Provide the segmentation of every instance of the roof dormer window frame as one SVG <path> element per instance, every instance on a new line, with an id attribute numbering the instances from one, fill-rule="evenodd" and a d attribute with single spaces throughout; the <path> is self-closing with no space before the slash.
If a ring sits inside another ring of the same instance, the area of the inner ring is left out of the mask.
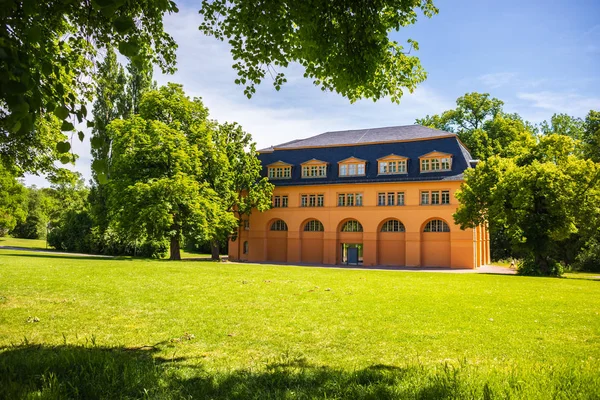
<path id="1" fill-rule="evenodd" d="M 366 165 L 367 161 L 365 160 L 354 157 L 350 157 L 345 159 L 338 162 L 338 176 L 341 178 L 348 178 L 366 176 Z"/>
<path id="2" fill-rule="evenodd" d="M 446 172 L 452 170 L 453 155 L 449 153 L 441 152 L 437 151 L 433 151 L 419 157 L 419 165 L 420 173 L 425 173 Z"/>
<path id="3" fill-rule="evenodd" d="M 292 169 L 293 165 L 280 160 L 274 163 L 267 165 L 267 176 L 269 180 L 280 180 L 291 179 L 292 175 Z"/>
<path id="4" fill-rule="evenodd" d="M 301 164 L 301 179 L 311 179 L 326 178 L 327 176 L 328 163 L 324 161 L 318 160 L 313 158 L 313 159 L 307 161 Z"/>
<path id="5" fill-rule="evenodd" d="M 378 175 L 403 175 L 408 173 L 408 166 L 409 158 L 407 157 L 397 155 L 392 153 L 390 155 L 377 159 L 378 163 Z"/>

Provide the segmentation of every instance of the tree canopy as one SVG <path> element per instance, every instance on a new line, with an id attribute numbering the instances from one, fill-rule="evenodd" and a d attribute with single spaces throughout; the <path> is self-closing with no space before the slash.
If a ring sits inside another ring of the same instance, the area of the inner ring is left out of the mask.
<path id="1" fill-rule="evenodd" d="M 457 108 L 445 111 L 439 115 L 428 116 L 416 120 L 417 124 L 457 133 L 458 137 L 467 147 L 475 159 L 484 160 L 493 155 L 511 156 L 516 155 L 535 142 L 534 136 L 535 128 L 516 114 L 510 114 L 503 111 L 504 102 L 495 98 L 491 98 L 489 94 L 473 92 L 460 97 L 456 100 Z"/>
<path id="2" fill-rule="evenodd" d="M 59 159 L 65 163 L 73 161 L 68 135 L 84 138 L 84 131 L 75 132 L 75 125 L 87 119 L 86 103 L 91 100 L 97 82 L 90 78 L 114 49 L 130 60 L 130 73 L 137 78 L 129 84 L 132 93 L 139 96 L 137 89 L 155 64 L 167 73 L 174 72 L 176 43 L 163 29 L 164 14 L 179 12 L 173 0 L 143 0 L 132 2 L 117 0 L 100 0 L 77 2 L 64 0 L 7 2 L 0 11 L 0 157 L 6 168 L 16 168 L 21 172 L 45 172 L 52 169 L 54 160 Z M 269 74 L 278 90 L 286 80 L 282 69 L 295 62 L 304 67 L 306 76 L 323 89 L 337 92 L 353 101 L 362 98 L 380 99 L 387 96 L 398 103 L 405 90 L 412 91 L 427 77 L 418 58 L 410 53 L 418 48 L 418 42 L 409 39 L 405 46 L 389 39 L 387 34 L 416 22 L 419 12 L 430 18 L 438 11 L 431 0 L 384 0 L 376 2 L 319 0 L 308 2 L 284 1 L 268 2 L 204 0 L 199 8 L 204 20 L 200 28 L 201 32 L 229 42 L 235 62 L 233 66 L 239 76 L 235 82 L 245 87 L 244 93 L 250 98 L 259 83 Z M 93 168 L 99 173 L 105 173 L 108 167 L 97 162 Z M 95 140 L 92 147 L 101 148 L 104 144 Z M 51 117 L 55 119 L 54 125 L 46 123 Z"/>
<path id="3" fill-rule="evenodd" d="M 600 212 L 600 164 L 575 156 L 576 140 L 564 135 L 552 134 L 543 137 L 524 154 L 511 158 L 493 156 L 478 164 L 476 168 L 465 171 L 465 182 L 456 195 L 460 204 L 454 216 L 455 222 L 465 228 L 489 223 L 504 228 L 513 245 L 527 255 L 519 270 L 525 274 L 559 275 L 563 272 L 553 251 L 557 244 L 582 231 L 597 235 Z"/>

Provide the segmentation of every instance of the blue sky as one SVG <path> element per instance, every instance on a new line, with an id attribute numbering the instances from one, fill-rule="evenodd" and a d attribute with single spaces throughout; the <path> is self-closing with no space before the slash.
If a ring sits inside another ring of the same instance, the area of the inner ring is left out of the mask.
<path id="1" fill-rule="evenodd" d="M 188 95 L 201 97 L 215 120 L 239 123 L 252 134 L 259 148 L 332 130 L 337 130 L 412 124 L 416 118 L 441 112 L 454 106 L 456 98 L 468 92 L 476 91 L 489 93 L 505 102 L 505 110 L 518 113 L 532 122 L 540 122 L 559 112 L 582 117 L 591 109 L 600 110 L 600 19 L 600 1 L 506 1 L 471 0 L 467 1 L 436 1 L 440 13 L 430 19 L 423 17 L 414 25 L 391 34 L 392 38 L 402 43 L 411 38 L 419 42 L 420 50 L 416 52 L 428 74 L 428 79 L 412 94 L 406 94 L 400 104 L 393 104 L 387 98 L 376 102 L 365 100 L 353 104 L 336 94 L 323 92 L 302 76 L 302 68 L 294 64 L 285 71 L 288 81 L 279 92 L 275 91 L 270 80 L 265 80 L 250 101 L 243 95 L 243 88 L 234 84 L 235 72 L 231 69 L 232 61 L 227 44 L 204 36 L 197 29 L 200 23 L 197 3 L 180 5 L 180 13 L 165 18 L 166 30 L 174 36 L 178 44 L 178 72 L 173 76 L 164 76 L 156 71 L 155 78 L 160 85 L 169 82 L 182 83 Z M 74 139 L 74 150 L 81 156 L 73 169 L 81 172 L 87 180 L 90 176 L 89 143 L 87 137 L 83 144 Z M 42 177 L 28 176 L 24 179 L 27 184 L 47 185 Z"/>

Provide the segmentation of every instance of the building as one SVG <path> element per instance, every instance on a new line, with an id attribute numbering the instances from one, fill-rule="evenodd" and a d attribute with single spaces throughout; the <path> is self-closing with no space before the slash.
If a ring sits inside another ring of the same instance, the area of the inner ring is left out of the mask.
<path id="1" fill-rule="evenodd" d="M 454 224 L 452 215 L 458 204 L 454 195 L 463 180 L 463 171 L 476 163 L 455 134 L 416 125 L 324 133 L 310 138 L 284 143 L 258 152 L 265 174 L 275 186 L 272 209 L 262 213 L 255 211 L 243 225 L 241 236 L 229 244 L 229 259 L 259 262 L 326 264 L 348 264 L 368 266 L 386 265 L 390 266 L 476 268 L 489 262 L 489 236 L 485 226 L 464 230 Z"/>

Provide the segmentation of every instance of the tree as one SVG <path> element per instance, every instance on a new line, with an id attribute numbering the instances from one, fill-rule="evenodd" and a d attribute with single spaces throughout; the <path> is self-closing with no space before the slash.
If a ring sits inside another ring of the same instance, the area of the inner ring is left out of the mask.
<path id="1" fill-rule="evenodd" d="M 534 127 L 516 114 L 508 114 L 503 111 L 503 102 L 495 98 L 490 98 L 490 94 L 473 92 L 457 98 L 457 109 L 448 110 L 439 115 L 428 116 L 416 120 L 417 124 L 456 133 L 460 139 L 470 151 L 472 156 L 477 159 L 484 160 L 495 154 L 509 156 L 519 153 L 535 142 Z"/>
<path id="2" fill-rule="evenodd" d="M 27 216 L 25 220 L 17 224 L 10 234 L 14 237 L 32 239 L 36 239 L 45 238 L 47 233 L 47 228 L 50 216 L 55 208 L 63 207 L 58 205 L 48 193 L 51 189 L 39 189 L 34 186 L 27 188 Z"/>
<path id="3" fill-rule="evenodd" d="M 573 117 L 563 113 L 564 114 L 554 114 L 549 121 L 543 121 L 540 125 L 540 132 L 545 135 L 556 134 L 566 135 L 574 139 L 579 140 L 583 138 L 585 127 L 584 122 L 581 118 Z"/>
<path id="4" fill-rule="evenodd" d="M 40 137 L 36 125 L 43 116 L 52 113 L 62 121 L 61 129 L 66 132 L 74 130 L 75 117 L 80 123 L 87 115 L 85 104 L 90 98 L 94 83 L 89 78 L 97 60 L 98 49 L 118 48 L 121 53 L 138 65 L 147 65 L 151 62 L 158 64 L 165 72 L 173 71 L 176 45 L 171 37 L 164 32 L 162 19 L 165 12 L 178 12 L 174 1 L 143 0 L 132 2 L 112 0 L 78 2 L 55 0 L 50 2 L 26 1 L 5 3 L 0 12 L 0 129 L 0 146 L 4 165 L 16 165 L 24 171 L 36 172 L 39 167 L 24 157 L 18 157 L 19 147 L 34 144 L 33 149 L 43 153 L 55 148 L 44 137 Z M 63 140 L 56 148 L 59 153 L 67 153 L 71 147 Z"/>
<path id="5" fill-rule="evenodd" d="M 97 54 L 116 48 L 141 71 L 149 71 L 155 63 L 165 72 L 174 72 L 176 42 L 164 31 L 163 14 L 179 11 L 174 0 L 143 0 L 137 1 L 105 0 L 78 2 L 61 0 L 8 2 L 0 12 L 0 129 L 0 149 L 5 166 L 15 165 L 24 171 L 35 172 L 46 166 L 30 162 L 31 157 L 19 155 L 19 150 L 28 149 L 30 153 L 57 151 L 59 157 L 71 151 L 70 143 L 65 140 L 49 141 L 39 135 L 36 125 L 42 117 L 53 113 L 61 121 L 60 128 L 65 132 L 74 132 L 75 121 L 82 122 L 87 116 L 86 102 L 91 99 L 96 84 L 88 78 L 101 61 Z M 418 11 L 429 17 L 438 12 L 431 0 L 385 0 L 378 2 L 321 0 L 312 2 L 281 1 L 271 2 L 203 0 L 200 12 L 206 21 L 199 27 L 203 33 L 230 42 L 239 78 L 236 82 L 246 86 L 245 92 L 249 98 L 267 74 L 272 75 L 275 87 L 279 88 L 285 81 L 284 73 L 275 71 L 296 61 L 304 67 L 306 76 L 323 89 L 335 91 L 354 101 L 360 98 L 379 99 L 388 96 L 397 103 L 405 90 L 412 91 L 427 77 L 418 58 L 410 54 L 413 49 L 418 51 L 418 42 L 407 40 L 408 49 L 388 38 L 388 32 L 416 23 Z M 105 172 L 98 163 L 97 172 Z"/>
<path id="6" fill-rule="evenodd" d="M 233 66 L 239 77 L 235 83 L 245 85 L 245 94 L 250 98 L 255 91 L 255 86 L 261 82 L 267 74 L 272 75 L 276 90 L 286 81 L 284 74 L 276 69 L 288 67 L 290 63 L 296 62 L 303 66 L 307 77 L 323 90 L 336 91 L 353 102 L 361 98 L 379 99 L 388 96 L 392 101 L 399 102 L 405 88 L 411 92 L 427 77 L 418 58 L 410 55 L 411 49 L 418 50 L 418 42 L 408 39 L 409 49 L 388 38 L 388 32 L 416 23 L 418 10 L 429 18 L 438 12 L 431 0 L 384 0 L 376 2 L 366 2 L 361 0 L 339 1 L 321 0 L 308 2 L 284 0 L 265 2 L 214 0 L 203 0 L 200 14 L 205 18 L 199 29 L 205 34 L 228 42 L 231 46 L 231 52 L 236 62 Z"/>
<path id="7" fill-rule="evenodd" d="M 150 91 L 144 95 L 140 104 L 140 115 L 133 115 L 129 119 L 113 121 L 108 127 L 113 145 L 112 153 L 111 176 L 109 183 L 109 208 L 114 225 L 130 237 L 140 237 L 158 241 L 168 240 L 170 244 L 170 259 L 180 260 L 180 244 L 185 234 L 204 240 L 209 240 L 212 227 L 221 225 L 220 219 L 229 218 L 218 205 L 217 194 L 202 180 L 204 151 L 208 142 L 205 126 L 208 113 L 199 99 L 190 100 L 179 85 L 170 84 L 155 91 Z"/>
<path id="8" fill-rule="evenodd" d="M 24 221 L 27 215 L 27 194 L 26 189 L 15 177 L 0 164 L 0 236 L 4 236 L 16 226 L 18 222 Z"/>
<path id="9" fill-rule="evenodd" d="M 600 217 L 600 191 L 598 183 L 600 179 L 600 165 L 574 156 L 576 142 L 569 137 L 553 134 L 541 138 L 539 143 L 527 154 L 521 157 L 505 158 L 494 156 L 465 172 L 465 181 L 457 195 L 460 204 L 454 216 L 455 222 L 463 228 L 474 227 L 483 223 L 493 222 L 504 228 L 515 246 L 526 254 L 526 258 L 518 268 L 522 274 L 561 275 L 561 268 L 553 254 L 552 248 L 554 243 L 562 241 L 586 229 L 590 221 L 598 221 Z"/>
<path id="10" fill-rule="evenodd" d="M 225 123 L 214 128 L 211 137 L 214 151 L 205 153 L 206 166 L 204 179 L 218 195 L 219 204 L 224 212 L 230 214 L 234 213 L 237 217 L 233 226 L 230 219 L 222 219 L 222 225 L 214 227 L 211 237 L 211 251 L 213 259 L 219 259 L 219 244 L 231 237 L 240 237 L 241 233 L 243 217 L 248 217 L 255 208 L 260 212 L 270 209 L 272 194 L 274 186 L 260 174 L 262 167 L 257 155 L 255 145 L 252 141 L 251 135 L 247 133 L 236 123 L 229 124 Z"/>
<path id="11" fill-rule="evenodd" d="M 600 111 L 591 110 L 586 117 L 584 125 L 585 128 L 583 134 L 582 141 L 584 145 L 584 156 L 600 164 Z"/>

